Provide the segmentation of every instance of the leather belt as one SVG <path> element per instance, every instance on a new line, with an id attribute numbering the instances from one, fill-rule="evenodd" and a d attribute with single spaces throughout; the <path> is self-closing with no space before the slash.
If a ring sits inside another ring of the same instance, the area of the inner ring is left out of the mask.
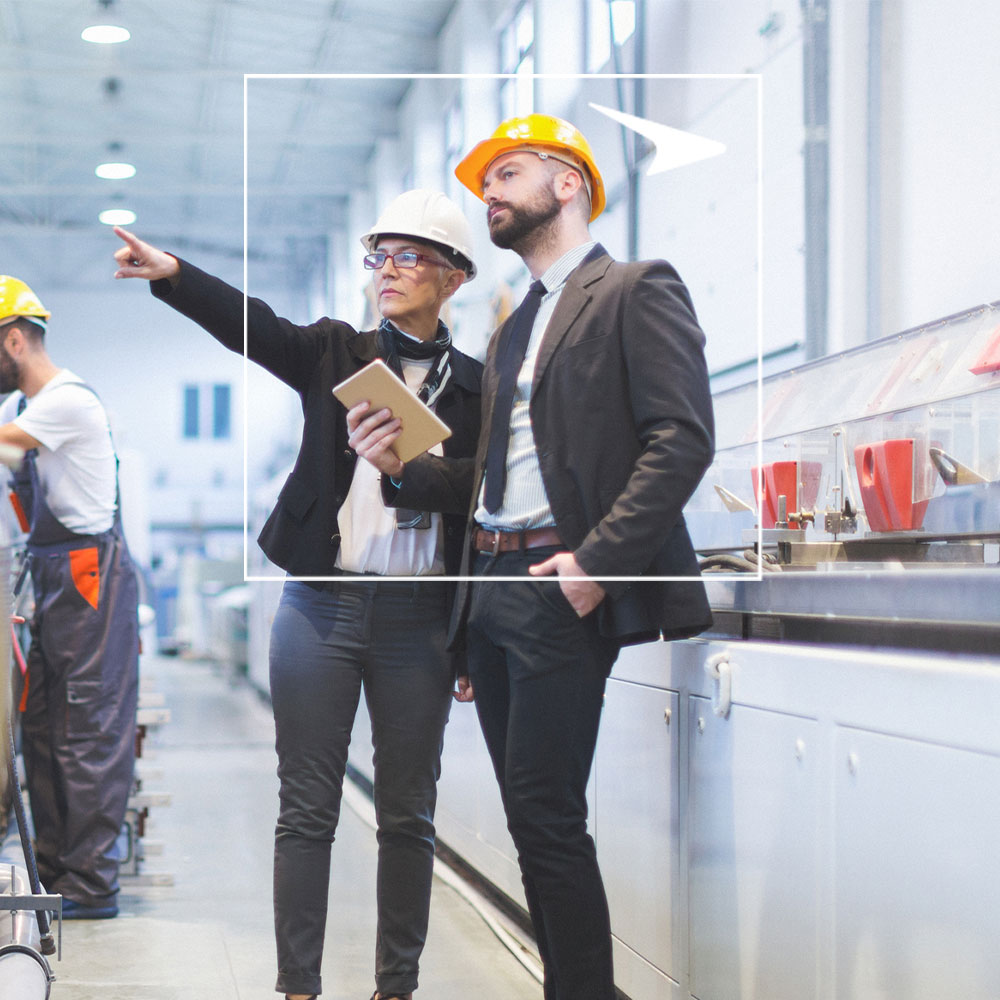
<path id="1" fill-rule="evenodd" d="M 554 527 L 531 529 L 519 531 L 495 531 L 477 527 L 473 534 L 473 547 L 478 552 L 492 555 L 541 547 L 562 547 L 563 543 Z"/>

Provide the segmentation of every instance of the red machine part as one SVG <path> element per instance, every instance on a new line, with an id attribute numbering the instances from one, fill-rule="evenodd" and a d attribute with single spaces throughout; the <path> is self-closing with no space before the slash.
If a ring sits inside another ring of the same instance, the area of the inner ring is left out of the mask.
<path id="1" fill-rule="evenodd" d="M 914 501 L 914 440 L 910 438 L 881 441 L 855 446 L 854 455 L 863 505 L 872 531 L 878 532 L 913 531 L 920 529 L 929 500 Z"/>
<path id="2" fill-rule="evenodd" d="M 761 525 L 764 529 L 774 528 L 778 519 L 778 498 L 783 494 L 786 498 L 786 516 L 814 506 L 818 494 L 822 465 L 818 462 L 778 461 L 751 469 L 755 498 L 760 509 Z M 789 522 L 788 528 L 798 529 L 801 525 Z M 758 492 L 763 478 L 763 496 Z"/>
<path id="3" fill-rule="evenodd" d="M 1000 371 L 1000 326 L 997 327 L 990 336 L 984 349 L 970 368 L 970 372 L 977 375 Z"/>

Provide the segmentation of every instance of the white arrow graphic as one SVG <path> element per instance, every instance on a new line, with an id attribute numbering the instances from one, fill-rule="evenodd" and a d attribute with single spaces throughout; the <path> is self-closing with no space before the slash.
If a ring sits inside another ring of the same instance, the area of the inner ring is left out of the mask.
<path id="1" fill-rule="evenodd" d="M 655 145 L 655 155 L 646 175 L 651 175 L 684 166 L 722 154 L 727 149 L 724 143 L 709 139 L 650 120 L 615 110 L 590 102 L 592 108 L 649 139 Z"/>

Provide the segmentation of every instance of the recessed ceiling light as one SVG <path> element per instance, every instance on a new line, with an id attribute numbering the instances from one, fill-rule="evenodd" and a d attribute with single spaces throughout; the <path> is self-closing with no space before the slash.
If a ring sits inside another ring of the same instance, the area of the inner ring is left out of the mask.
<path id="1" fill-rule="evenodd" d="M 136 221 L 136 215 L 133 211 L 126 209 L 108 209 L 103 211 L 99 215 L 99 221 L 105 225 L 114 226 L 121 226 L 130 225 Z"/>
<path id="2" fill-rule="evenodd" d="M 136 169 L 132 164 L 119 162 L 106 162 L 98 165 L 95 169 L 95 174 L 102 179 L 110 179 L 114 180 L 131 178 L 135 175 Z"/>
<path id="3" fill-rule="evenodd" d="M 93 25 L 84 29 L 81 35 L 82 39 L 89 42 L 101 44 L 111 44 L 123 42 L 130 39 L 130 32 L 123 27 L 112 25 Z"/>

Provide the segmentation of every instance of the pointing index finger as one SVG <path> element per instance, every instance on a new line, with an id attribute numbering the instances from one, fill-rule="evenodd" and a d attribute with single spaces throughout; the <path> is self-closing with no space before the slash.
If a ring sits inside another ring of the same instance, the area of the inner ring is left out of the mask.
<path id="1" fill-rule="evenodd" d="M 115 226 L 112 231 L 127 244 L 132 251 L 138 251 L 142 245 L 140 240 L 132 233 L 120 227 Z"/>

